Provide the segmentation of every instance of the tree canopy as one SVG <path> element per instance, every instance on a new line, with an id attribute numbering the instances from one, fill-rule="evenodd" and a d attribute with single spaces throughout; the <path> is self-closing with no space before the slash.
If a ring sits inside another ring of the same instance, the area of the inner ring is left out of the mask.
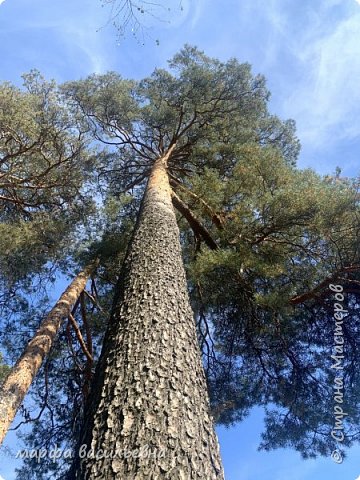
<path id="1" fill-rule="evenodd" d="M 7 83 L 0 86 L 0 124 L 1 128 L 0 149 L 0 186 L 1 276 L 11 282 L 21 279 L 29 271 L 32 275 L 47 262 L 59 247 L 62 239 L 68 238 L 74 227 L 90 213 L 92 201 L 90 197 L 85 195 L 85 186 L 89 187 L 97 159 L 90 148 L 90 139 L 78 120 L 71 113 L 55 83 L 45 81 L 38 72 L 34 71 L 24 76 L 24 90 Z"/>
<path id="2" fill-rule="evenodd" d="M 60 258 L 75 268 L 101 252 L 99 274 L 90 294 L 96 304 L 87 315 L 93 332 L 95 362 L 102 338 L 118 266 L 124 256 L 146 181 L 154 161 L 173 146 L 168 168 L 180 230 L 190 296 L 194 310 L 214 417 L 221 424 L 230 425 L 244 418 L 255 405 L 262 405 L 267 413 L 261 448 L 294 447 L 305 457 L 328 455 L 336 443 L 330 434 L 333 428 L 334 376 L 332 349 L 334 345 L 334 293 L 328 285 L 342 284 L 348 315 L 344 323 L 343 408 L 349 415 L 344 421 L 347 447 L 359 440 L 359 333 L 358 329 L 359 275 L 359 196 L 357 179 L 343 179 L 340 174 L 323 176 L 310 169 L 302 170 L 295 166 L 300 147 L 293 120 L 283 121 L 268 111 L 269 94 L 263 76 L 252 74 L 250 65 L 232 59 L 226 62 L 210 58 L 193 46 L 185 46 L 169 63 L 169 69 L 156 69 L 151 76 L 140 81 L 125 79 L 113 72 L 66 83 L 59 88 L 34 74 L 26 77 L 25 92 L 7 84 L 1 86 L 1 185 L 0 242 L 10 262 L 1 256 L 2 278 L 15 281 Z M 43 442 L 75 444 L 82 401 L 85 356 L 68 327 L 63 328 L 46 369 L 46 381 L 53 386 L 44 402 L 35 385 L 34 397 L 48 407 L 26 440 L 37 447 Z M 27 459 L 41 479 L 45 467 Z M 71 419 L 63 408 L 70 403 L 75 408 Z M 96 198 L 91 211 L 89 204 L 94 191 Z"/>

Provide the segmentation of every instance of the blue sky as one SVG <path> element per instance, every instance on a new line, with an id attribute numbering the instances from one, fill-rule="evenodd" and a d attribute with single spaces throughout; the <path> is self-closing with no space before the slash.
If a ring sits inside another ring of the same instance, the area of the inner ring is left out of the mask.
<path id="1" fill-rule="evenodd" d="M 20 84 L 22 74 L 36 67 L 48 78 L 54 78 L 59 82 L 109 70 L 116 70 L 126 77 L 139 78 L 149 74 L 155 66 L 166 66 L 166 61 L 187 42 L 198 46 L 208 54 L 225 60 L 234 57 L 252 64 L 254 72 L 265 74 L 271 93 L 271 110 L 282 118 L 292 118 L 297 122 L 298 134 L 302 144 L 299 167 L 310 166 L 322 173 L 334 172 L 336 165 L 340 166 L 346 176 L 358 175 L 360 168 L 359 154 L 360 148 L 360 0 L 306 0 L 296 2 L 288 0 L 225 0 L 182 0 L 182 10 L 178 0 L 166 1 L 172 11 L 158 10 L 163 22 L 150 17 L 146 20 L 151 28 L 146 35 L 144 45 L 140 34 L 135 40 L 130 33 L 119 42 L 109 20 L 110 11 L 108 6 L 102 7 L 100 0 L 0 0 L 0 81 L 8 80 Z M 353 449 L 344 465 L 335 465 L 330 458 L 304 462 L 296 453 L 288 451 L 258 453 L 256 449 L 260 439 L 263 416 L 257 411 L 238 427 L 229 430 L 219 429 L 219 435 L 225 466 L 227 480 L 256 480 L 263 478 L 282 480 L 290 477 L 294 480 L 358 480 L 360 473 L 360 448 Z M 0 463 L 0 473 L 5 480 L 13 480 L 13 462 L 5 455 Z"/>

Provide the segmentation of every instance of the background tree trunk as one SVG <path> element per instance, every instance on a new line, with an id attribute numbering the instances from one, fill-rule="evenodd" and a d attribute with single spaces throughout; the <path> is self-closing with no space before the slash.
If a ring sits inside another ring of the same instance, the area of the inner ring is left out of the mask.
<path id="1" fill-rule="evenodd" d="M 138 223 L 121 272 L 109 325 L 91 394 L 92 404 L 87 410 L 83 433 L 79 443 L 90 458 L 84 459 L 73 469 L 72 478 L 85 479 L 127 479 L 215 480 L 224 479 L 217 440 L 210 415 L 206 382 L 197 340 L 195 323 L 189 301 L 179 239 L 179 232 L 171 199 L 171 191 L 165 166 L 170 152 L 155 162 L 146 190 Z M 91 458 L 91 453 L 98 454 L 98 458 Z M 108 454 L 115 458 L 105 458 Z"/>
<path id="2" fill-rule="evenodd" d="M 6 378 L 0 390 L 0 443 L 2 443 L 7 431 L 10 426 L 44 359 L 49 352 L 62 322 L 71 312 L 72 305 L 76 302 L 80 294 L 84 289 L 89 278 L 95 267 L 95 264 L 88 267 L 83 271 L 77 275 L 42 322 L 39 328 L 19 359 Z"/>

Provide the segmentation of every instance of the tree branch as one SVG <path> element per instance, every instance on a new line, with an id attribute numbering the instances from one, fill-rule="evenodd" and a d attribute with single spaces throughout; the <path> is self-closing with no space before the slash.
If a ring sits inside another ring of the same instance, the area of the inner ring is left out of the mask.
<path id="1" fill-rule="evenodd" d="M 303 303 L 308 300 L 315 298 L 318 293 L 324 288 L 328 286 L 332 281 L 336 280 L 341 273 L 355 271 L 360 269 L 360 265 L 344 267 L 325 279 L 313 289 L 300 295 L 295 296 L 291 298 L 289 302 L 293 305 L 297 305 Z"/>
<path id="2" fill-rule="evenodd" d="M 216 227 L 221 230 L 224 228 L 224 220 L 219 214 L 214 211 L 212 207 L 196 194 L 191 191 L 181 184 L 178 180 L 171 176 L 170 181 L 170 185 L 176 189 L 178 188 L 183 191 L 188 195 L 193 198 L 201 204 L 204 209 L 210 217 Z"/>
<path id="3" fill-rule="evenodd" d="M 92 356 L 89 351 L 82 336 L 80 329 L 73 315 L 70 313 L 68 317 L 73 328 L 75 332 L 81 347 L 84 353 L 88 360 L 92 362 L 93 360 Z"/>
<path id="4" fill-rule="evenodd" d="M 207 229 L 206 229 L 194 215 L 188 206 L 178 197 L 176 193 L 172 190 L 171 194 L 172 196 L 172 201 L 174 206 L 186 219 L 191 227 L 196 233 L 200 234 L 203 239 L 208 247 L 213 250 L 218 249 L 218 246 L 211 236 Z"/>

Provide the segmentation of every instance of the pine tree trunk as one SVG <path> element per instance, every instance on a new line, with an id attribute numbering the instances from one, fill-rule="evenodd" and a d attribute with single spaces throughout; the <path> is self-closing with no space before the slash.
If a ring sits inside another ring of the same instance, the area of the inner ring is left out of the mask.
<path id="1" fill-rule="evenodd" d="M 88 267 L 82 272 L 78 274 L 61 296 L 55 305 L 45 318 L 41 323 L 39 328 L 31 340 L 26 347 L 23 353 L 6 378 L 0 389 L 0 444 L 1 444 L 21 404 L 46 356 L 49 352 L 62 322 L 71 312 L 72 305 L 76 302 L 80 294 L 84 289 L 89 278 L 95 267 L 95 264 Z"/>
<path id="2" fill-rule="evenodd" d="M 138 223 L 121 272 L 110 322 L 90 397 L 92 402 L 88 409 L 80 442 L 80 457 L 88 454 L 73 468 L 70 479 L 149 480 L 161 479 L 182 480 L 219 480 L 224 479 L 217 440 L 209 412 L 209 406 L 205 376 L 203 371 L 193 315 L 189 302 L 179 240 L 179 232 L 171 198 L 171 192 L 166 169 L 167 155 L 155 161 L 146 190 Z"/>

